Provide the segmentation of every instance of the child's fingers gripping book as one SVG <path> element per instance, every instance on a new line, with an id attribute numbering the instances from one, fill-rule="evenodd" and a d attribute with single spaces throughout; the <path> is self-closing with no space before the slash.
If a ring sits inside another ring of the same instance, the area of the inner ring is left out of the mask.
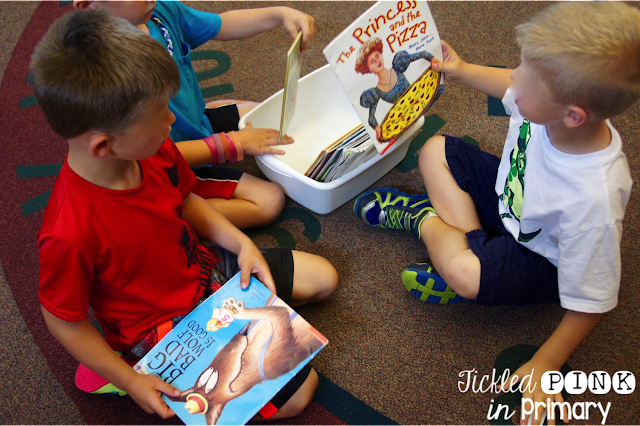
<path id="1" fill-rule="evenodd" d="M 431 59 L 434 57 L 442 61 L 442 47 L 435 23 L 426 1 L 379 1 L 357 19 L 329 44 L 323 52 L 379 152 L 383 152 L 386 146 L 395 140 L 429 109 L 442 93 L 444 86 L 440 73 L 431 70 Z"/>
<path id="2" fill-rule="evenodd" d="M 189 314 L 150 351 L 134 368 L 141 374 L 153 374 L 182 391 L 178 398 L 162 397 L 185 424 L 245 424 L 328 343 L 326 338 L 256 279 L 252 277 L 249 287 L 243 291 L 240 286 L 240 274 L 237 274 Z"/>

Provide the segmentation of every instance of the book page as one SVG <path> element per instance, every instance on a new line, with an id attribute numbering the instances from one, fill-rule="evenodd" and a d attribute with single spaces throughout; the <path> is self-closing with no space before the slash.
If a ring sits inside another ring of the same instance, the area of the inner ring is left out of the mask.
<path id="1" fill-rule="evenodd" d="M 300 50 L 302 37 L 302 32 L 300 32 L 294 41 L 287 54 L 287 63 L 285 77 L 285 81 L 281 119 L 279 134 L 279 141 L 281 143 L 294 114 L 297 93 L 298 81 L 300 76 L 301 62 L 300 58 L 301 54 Z"/>
<path id="2" fill-rule="evenodd" d="M 324 49 L 324 54 L 379 152 L 383 151 L 429 109 L 442 92 L 444 85 L 440 73 L 430 70 L 432 56 L 442 61 L 442 47 L 436 26 L 426 1 L 379 1 L 349 26 Z"/>

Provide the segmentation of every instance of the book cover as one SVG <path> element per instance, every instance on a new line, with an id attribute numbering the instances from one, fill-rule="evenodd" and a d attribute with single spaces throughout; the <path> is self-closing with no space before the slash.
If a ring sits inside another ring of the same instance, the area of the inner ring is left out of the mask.
<path id="1" fill-rule="evenodd" d="M 178 398 L 162 397 L 185 424 L 245 424 L 328 343 L 327 339 L 254 277 L 245 291 L 240 286 L 240 274 L 237 274 L 196 308 L 159 342 L 134 368 L 140 374 L 153 374 L 182 391 Z"/>
<path id="2" fill-rule="evenodd" d="M 295 109 L 295 104 L 297 93 L 298 79 L 299 81 L 301 66 L 301 54 L 300 50 L 303 32 L 300 32 L 294 41 L 287 54 L 287 62 L 285 76 L 285 84 L 283 92 L 283 100 L 280 126 L 279 133 L 279 143 L 281 142 L 292 119 Z"/>
<path id="3" fill-rule="evenodd" d="M 431 57 L 442 60 L 442 47 L 436 26 L 426 1 L 379 1 L 351 24 L 324 49 L 324 54 L 379 152 L 381 153 L 421 116 L 428 110 L 442 93 L 444 86 L 440 73 L 431 70 Z"/>

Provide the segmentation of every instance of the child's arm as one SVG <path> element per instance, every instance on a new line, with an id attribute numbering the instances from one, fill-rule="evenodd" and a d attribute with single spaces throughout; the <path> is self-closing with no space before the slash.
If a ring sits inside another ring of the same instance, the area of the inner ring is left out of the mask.
<path id="1" fill-rule="evenodd" d="M 249 237 L 233 225 L 207 201 L 192 192 L 183 202 L 182 218 L 190 224 L 198 235 L 238 255 L 238 265 L 241 270 L 241 288 L 246 288 L 249 283 L 251 274 L 255 273 L 260 281 L 275 294 L 276 290 L 269 268 L 261 253 Z"/>
<path id="2" fill-rule="evenodd" d="M 442 40 L 443 56 L 444 62 L 439 61 L 435 57 L 432 61 L 432 68 L 436 71 L 444 73 L 447 81 L 459 83 L 483 92 L 498 99 L 502 99 L 511 82 L 510 75 L 512 70 L 508 69 L 489 67 L 466 63 L 460 58 L 452 47 L 447 43 Z"/>
<path id="3" fill-rule="evenodd" d="M 282 25 L 293 38 L 297 37 L 298 34 L 301 30 L 303 34 L 301 45 L 301 51 L 304 51 L 311 42 L 315 36 L 315 22 L 314 18 L 302 12 L 286 7 L 268 7 L 268 8 L 237 10 L 225 12 L 220 14 L 221 22 L 221 27 L 219 32 L 214 38 L 215 40 L 224 41 L 243 39 L 248 38 L 266 31 L 273 29 Z"/>
<path id="4" fill-rule="evenodd" d="M 280 144 L 278 143 L 279 131 L 274 129 L 257 128 L 253 128 L 251 122 L 247 122 L 246 128 L 235 132 L 242 146 L 244 155 L 251 155 L 258 156 L 267 154 L 280 155 L 284 155 L 286 152 L 273 146 L 291 144 L 295 142 L 291 137 L 285 136 Z M 212 158 L 212 154 L 204 140 L 200 139 L 178 142 L 176 144 L 182 155 L 189 166 L 193 168 L 207 164 L 216 163 L 216 160 Z"/>
<path id="5" fill-rule="evenodd" d="M 142 375 L 137 373 L 112 350 L 100 334 L 86 319 L 76 322 L 71 322 L 60 319 L 42 307 L 43 316 L 50 332 L 69 352 L 74 358 L 91 370 L 103 377 L 117 387 L 127 392 L 146 413 L 156 413 L 163 418 L 169 418 L 176 414 L 171 410 L 160 397 L 161 393 L 171 396 L 178 396 L 180 391 L 153 375 Z"/>
<path id="6" fill-rule="evenodd" d="M 521 378 L 526 375 L 532 374 L 531 384 L 525 387 L 522 397 L 531 399 L 535 402 L 542 402 L 546 404 L 547 398 L 560 403 L 564 402 L 561 392 L 555 395 L 545 394 L 541 388 L 541 378 L 543 373 L 547 371 L 559 371 L 578 345 L 585 339 L 587 335 L 595 326 L 603 314 L 593 314 L 567 310 L 556 330 L 528 362 L 523 365 L 512 375 Z M 521 417 L 520 424 L 525 426 L 529 419 Z M 537 425 L 541 420 L 542 412 L 536 413 Z M 563 418 L 568 422 L 567 412 L 563 412 Z M 511 377 L 506 383 L 511 384 Z M 551 413 L 546 413 L 548 418 Z"/>

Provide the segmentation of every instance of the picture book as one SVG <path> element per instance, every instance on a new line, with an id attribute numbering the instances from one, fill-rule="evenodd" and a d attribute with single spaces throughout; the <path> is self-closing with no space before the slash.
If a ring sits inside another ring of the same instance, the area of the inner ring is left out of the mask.
<path id="1" fill-rule="evenodd" d="M 300 75 L 301 63 L 301 54 L 300 49 L 303 32 L 300 32 L 294 41 L 287 54 L 287 60 L 285 76 L 285 84 L 283 94 L 283 100 L 278 142 L 281 142 L 292 119 L 295 109 L 295 104 L 297 93 L 297 86 Z"/>
<path id="2" fill-rule="evenodd" d="M 441 74 L 430 69 L 433 56 L 442 61 L 442 47 L 436 26 L 427 2 L 411 0 L 394 2 L 380 0 L 358 18 L 329 44 L 323 52 L 377 149 L 381 153 L 430 108 L 443 92 L 444 84 Z"/>
<path id="3" fill-rule="evenodd" d="M 317 181 L 324 182 L 330 182 L 339 178 L 373 157 L 377 152 L 362 123 L 343 136 L 324 149 L 309 168 L 305 175 Z"/>
<path id="4" fill-rule="evenodd" d="M 256 279 L 252 277 L 247 290 L 240 287 L 240 274 L 237 274 L 175 326 L 134 368 L 140 374 L 153 374 L 182 391 L 178 397 L 162 397 L 185 424 L 245 424 L 329 342 L 319 332 Z"/>

